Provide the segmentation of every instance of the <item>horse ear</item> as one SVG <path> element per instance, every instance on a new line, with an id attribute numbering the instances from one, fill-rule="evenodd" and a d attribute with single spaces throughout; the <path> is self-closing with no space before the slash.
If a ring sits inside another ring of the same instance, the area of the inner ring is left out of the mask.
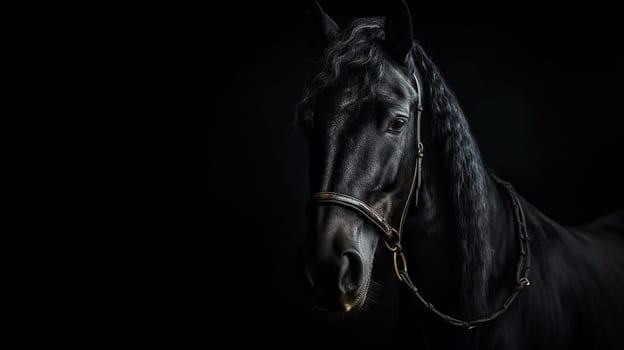
<path id="1" fill-rule="evenodd" d="M 385 28 L 386 46 L 393 58 L 401 63 L 405 63 L 409 52 L 411 50 L 413 42 L 413 28 L 411 15 L 407 4 L 402 0 L 400 1 L 391 1 L 389 8 L 389 12 L 385 20 Z"/>
<path id="2" fill-rule="evenodd" d="M 338 26 L 329 15 L 326 14 L 320 5 L 317 0 L 309 0 L 306 10 L 306 16 L 312 33 L 313 39 L 317 45 L 324 48 L 339 30 Z"/>

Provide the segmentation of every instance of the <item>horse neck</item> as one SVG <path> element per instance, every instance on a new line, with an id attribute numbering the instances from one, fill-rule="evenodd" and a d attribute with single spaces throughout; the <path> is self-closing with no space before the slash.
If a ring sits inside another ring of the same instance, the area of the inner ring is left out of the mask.
<path id="1" fill-rule="evenodd" d="M 505 292 L 503 285 L 515 265 L 513 223 L 509 206 L 502 192 L 484 168 L 475 144 L 465 122 L 449 121 L 447 124 L 466 128 L 462 130 L 448 130 L 425 136 L 426 157 L 423 164 L 423 178 L 422 197 L 418 207 L 410 211 L 407 223 L 404 246 L 409 256 L 410 272 L 414 270 L 415 282 L 432 303 L 442 311 L 460 317 L 473 319 L 484 315 L 500 306 L 494 304 Z"/>

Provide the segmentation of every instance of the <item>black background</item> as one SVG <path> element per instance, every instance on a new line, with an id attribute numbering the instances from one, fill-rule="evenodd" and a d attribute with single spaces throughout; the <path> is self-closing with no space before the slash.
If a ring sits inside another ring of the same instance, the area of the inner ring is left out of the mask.
<path id="1" fill-rule="evenodd" d="M 149 195 L 157 209 L 146 219 L 155 230 L 141 238 L 151 250 L 145 269 L 152 272 L 153 289 L 135 297 L 138 303 L 147 303 L 148 316 L 165 324 L 155 338 L 179 334 L 181 339 L 213 330 L 207 323 L 215 321 L 220 329 L 234 330 L 240 337 L 231 338 L 221 334 L 227 341 L 288 344 L 292 335 L 298 343 L 317 345 L 342 342 L 376 345 L 389 340 L 396 328 L 396 287 L 382 258 L 376 260 L 375 280 L 385 285 L 378 293 L 379 303 L 366 313 L 342 320 L 328 319 L 314 313 L 296 271 L 296 254 L 306 230 L 304 211 L 308 196 L 305 136 L 293 125 L 294 110 L 314 53 L 311 49 L 301 6 L 297 5 L 256 5 L 251 7 L 234 5 L 200 14 L 191 9 L 169 13 L 162 11 L 138 25 L 136 45 L 149 53 L 136 63 L 149 77 L 144 104 L 149 112 L 144 118 L 144 150 L 152 155 L 159 184 Z M 624 75 L 621 19 L 601 17 L 485 17 L 446 15 L 410 3 L 417 38 L 440 68 L 464 108 L 486 164 L 547 215 L 564 224 L 578 225 L 622 207 L 623 179 L 622 99 Z M 381 15 L 383 10 L 356 2 L 324 5 L 340 25 L 351 16 Z"/>

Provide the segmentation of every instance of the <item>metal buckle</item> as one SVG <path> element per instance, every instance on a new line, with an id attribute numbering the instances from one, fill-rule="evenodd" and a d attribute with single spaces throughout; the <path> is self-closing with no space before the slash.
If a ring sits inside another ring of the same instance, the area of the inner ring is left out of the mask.
<path id="1" fill-rule="evenodd" d="M 526 277 L 522 277 L 519 281 L 519 283 L 524 284 L 526 286 L 530 286 L 530 282 L 528 278 Z"/>
<path id="2" fill-rule="evenodd" d="M 418 144 L 417 155 L 419 158 L 423 158 L 424 156 L 424 146 L 422 142 L 419 142 Z"/>

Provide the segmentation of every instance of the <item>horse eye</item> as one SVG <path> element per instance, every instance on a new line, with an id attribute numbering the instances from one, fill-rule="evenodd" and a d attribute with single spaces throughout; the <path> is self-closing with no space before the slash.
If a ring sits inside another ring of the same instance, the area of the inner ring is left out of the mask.
<path id="1" fill-rule="evenodd" d="M 392 121 L 389 126 L 389 131 L 396 132 L 400 131 L 406 124 L 407 123 L 406 119 L 402 118 L 397 118 Z"/>

